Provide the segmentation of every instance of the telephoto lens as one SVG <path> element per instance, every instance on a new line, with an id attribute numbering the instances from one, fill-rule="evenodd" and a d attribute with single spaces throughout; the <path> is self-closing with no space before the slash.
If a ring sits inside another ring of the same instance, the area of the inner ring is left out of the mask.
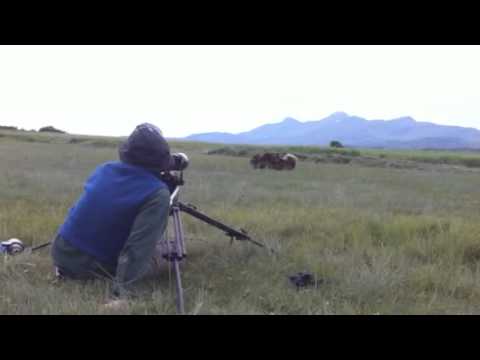
<path id="1" fill-rule="evenodd" d="M 173 153 L 172 156 L 174 160 L 174 167 L 172 170 L 180 171 L 184 170 L 188 167 L 189 163 L 189 160 L 187 155 L 183 153 Z"/>

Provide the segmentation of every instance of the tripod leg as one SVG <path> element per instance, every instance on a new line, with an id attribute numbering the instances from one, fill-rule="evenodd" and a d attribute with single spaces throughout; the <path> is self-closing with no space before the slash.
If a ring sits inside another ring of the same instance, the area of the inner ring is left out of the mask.
<path id="1" fill-rule="evenodd" d="M 177 307 L 177 313 L 181 314 L 185 314 L 184 306 L 183 289 L 181 280 L 180 265 L 180 261 L 184 256 L 185 251 L 184 246 L 183 231 L 178 208 L 173 208 L 173 218 L 175 238 L 174 248 L 172 253 L 171 260 L 173 263 L 175 274 L 176 279 Z"/>
<path id="2" fill-rule="evenodd" d="M 174 228 L 177 235 L 178 233 L 177 239 L 178 237 L 178 241 L 176 241 L 178 254 L 180 258 L 182 258 L 186 257 L 186 249 L 184 239 L 184 234 L 182 225 L 181 221 L 181 217 L 179 208 L 175 208 L 173 212 L 173 216 Z"/>
<path id="3" fill-rule="evenodd" d="M 174 260 L 173 262 L 174 266 L 176 279 L 177 305 L 177 313 L 182 315 L 185 313 L 184 306 L 183 290 L 181 280 L 180 265 L 178 260 Z"/>

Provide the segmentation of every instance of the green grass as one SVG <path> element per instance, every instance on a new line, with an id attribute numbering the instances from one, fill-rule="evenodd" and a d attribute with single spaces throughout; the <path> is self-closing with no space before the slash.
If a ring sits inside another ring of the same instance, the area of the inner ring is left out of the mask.
<path id="1" fill-rule="evenodd" d="M 428 164 L 443 165 L 462 166 L 472 168 L 476 168 L 480 167 L 480 152 L 472 150 L 471 151 L 435 150 L 391 150 L 369 149 L 333 148 L 328 147 L 298 146 L 273 146 L 231 145 L 211 144 L 214 148 L 208 151 L 209 154 L 217 154 L 231 156 L 250 157 L 260 151 L 288 153 L 292 153 L 298 155 L 301 160 L 313 160 L 329 158 L 340 158 L 348 160 L 354 160 L 358 158 L 365 158 L 369 159 L 373 158 L 392 161 L 408 161 L 420 164 L 424 163 Z"/>
<path id="2" fill-rule="evenodd" d="M 185 215 L 184 219 L 189 257 L 182 263 L 187 313 L 195 314 L 480 314 L 480 239 L 478 173 L 452 170 L 441 173 L 426 171 L 300 162 L 295 170 L 282 172 L 250 169 L 248 158 L 206 154 L 219 145 L 172 141 L 172 150 L 188 152 L 192 164 L 185 173 L 186 183 L 181 194 L 183 201 L 195 204 L 203 211 L 229 224 L 247 229 L 252 236 L 275 250 L 273 254 L 244 242 L 231 243 L 221 232 Z M 108 146 L 97 145 L 100 138 L 85 137 L 85 142 L 70 142 L 71 135 L 26 134 L 36 141 L 26 141 L 7 136 L 0 137 L 0 239 L 18 237 L 31 246 L 51 240 L 69 208 L 81 192 L 85 178 L 100 163 L 117 158 L 116 149 L 120 139 L 104 138 Z M 107 299 L 110 284 L 105 281 L 55 283 L 48 249 L 36 253 L 0 258 L 0 314 L 109 314 L 100 307 Z M 140 286 L 142 295 L 131 302 L 128 308 L 116 313 L 133 314 L 175 314 L 175 295 L 172 274 L 166 271 L 157 278 L 146 280 Z M 304 270 L 313 272 L 322 282 L 315 288 L 297 291 L 288 284 L 287 276 Z M 429 152 L 415 152 L 414 156 L 435 156 Z M 385 156 L 399 156 L 395 151 Z"/>
<path id="3" fill-rule="evenodd" d="M 386 158 L 408 160 L 428 163 L 437 164 L 444 164 L 457 165 L 471 167 L 480 167 L 480 152 L 474 150 L 470 151 L 462 150 L 464 151 L 426 150 L 391 150 L 387 151 L 383 150 L 375 150 L 365 149 L 361 152 L 366 155 L 375 156 Z"/>

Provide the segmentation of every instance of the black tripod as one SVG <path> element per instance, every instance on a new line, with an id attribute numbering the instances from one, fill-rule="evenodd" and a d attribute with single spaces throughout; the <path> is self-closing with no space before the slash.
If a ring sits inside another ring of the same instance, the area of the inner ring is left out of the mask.
<path id="1" fill-rule="evenodd" d="M 177 202 L 171 197 L 170 217 L 172 215 L 174 232 L 174 241 L 169 240 L 167 236 L 164 236 L 162 243 L 162 257 L 166 259 L 173 266 L 176 280 L 177 306 L 177 312 L 180 314 L 184 314 L 184 305 L 183 290 L 180 271 L 180 261 L 186 257 L 186 252 L 184 235 L 180 215 L 180 209 Z M 178 187 L 176 190 L 178 195 Z"/>
<path id="2" fill-rule="evenodd" d="M 260 247 L 264 247 L 264 245 L 250 238 L 244 229 L 236 230 L 198 211 L 195 206 L 188 204 L 184 204 L 178 200 L 180 187 L 183 183 L 182 175 L 180 172 L 180 177 L 174 178 L 174 182 L 175 189 L 172 193 L 170 200 L 170 215 L 173 219 L 174 239 L 171 241 L 165 236 L 162 241 L 162 255 L 166 260 L 170 262 L 174 269 L 175 274 L 177 299 L 176 298 L 177 312 L 180 314 L 185 314 L 184 307 L 183 289 L 181 281 L 180 266 L 180 261 L 186 257 L 186 251 L 184 235 L 180 214 L 181 210 L 182 211 L 202 221 L 223 231 L 232 239 L 249 241 Z"/>

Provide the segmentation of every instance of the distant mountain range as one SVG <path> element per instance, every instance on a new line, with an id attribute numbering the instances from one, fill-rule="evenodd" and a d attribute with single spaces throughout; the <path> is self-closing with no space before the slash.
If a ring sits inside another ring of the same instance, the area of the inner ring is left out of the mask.
<path id="1" fill-rule="evenodd" d="M 480 148 L 480 130 L 456 126 L 447 126 L 426 122 L 419 122 L 410 117 L 405 117 L 389 120 L 369 120 L 342 112 L 336 112 L 321 120 L 302 122 L 289 117 L 278 123 L 266 124 L 249 131 L 236 134 L 217 132 L 194 134 L 185 138 L 188 140 L 232 144 L 281 145 L 315 145 L 324 146 L 335 140 L 340 141 L 344 146 L 355 147 L 419 149 L 423 148 L 436 149 L 457 149 Z"/>

